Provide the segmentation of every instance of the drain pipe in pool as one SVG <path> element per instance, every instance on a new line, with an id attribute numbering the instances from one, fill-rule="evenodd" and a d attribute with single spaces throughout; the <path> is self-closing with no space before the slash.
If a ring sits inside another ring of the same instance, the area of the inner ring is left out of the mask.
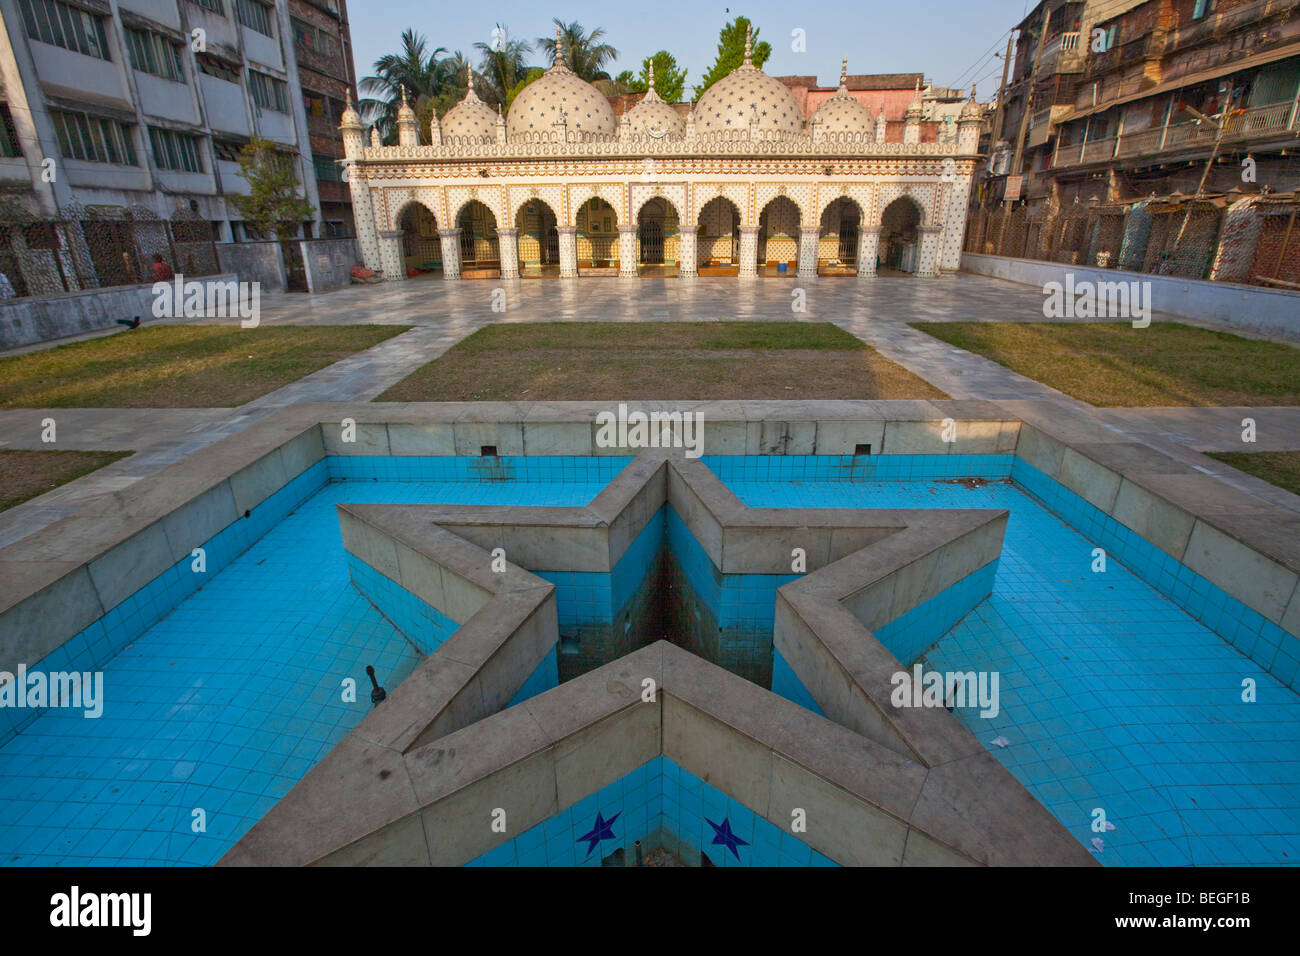
<path id="1" fill-rule="evenodd" d="M 636 840 L 634 844 L 635 852 L 635 864 L 638 868 L 643 866 L 643 852 L 641 840 Z"/>
<path id="2" fill-rule="evenodd" d="M 373 666 L 367 664 L 366 672 L 369 677 L 372 684 L 372 690 L 371 695 L 372 705 L 376 706 L 381 702 L 386 699 L 386 690 L 379 685 L 375 674 L 375 670 Z"/>

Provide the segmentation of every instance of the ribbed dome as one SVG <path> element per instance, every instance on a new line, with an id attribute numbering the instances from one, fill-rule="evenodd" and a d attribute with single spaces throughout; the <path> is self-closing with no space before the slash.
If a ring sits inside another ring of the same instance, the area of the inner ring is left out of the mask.
<path id="1" fill-rule="evenodd" d="M 617 129 L 617 119 L 606 98 L 592 86 L 580 78 L 567 67 L 557 35 L 556 60 L 552 68 L 521 91 L 511 105 L 507 117 L 507 136 L 512 137 L 527 133 L 550 132 L 563 117 L 569 129 L 587 133 L 613 135 Z"/>
<path id="2" fill-rule="evenodd" d="M 666 135 L 683 135 L 685 131 L 685 122 L 675 109 L 660 97 L 654 87 L 653 61 L 651 61 L 649 71 L 649 89 L 645 96 L 626 114 L 626 120 L 634 134 L 647 134 L 654 137 Z"/>
<path id="3" fill-rule="evenodd" d="M 824 132 L 837 133 L 845 132 L 856 133 L 873 133 L 875 124 L 869 108 L 852 96 L 847 89 L 847 59 L 842 64 L 840 83 L 838 90 L 818 108 L 812 120 L 814 127 Z"/>
<path id="4" fill-rule="evenodd" d="M 752 65 L 752 40 L 747 37 L 745 60 L 741 66 L 708 88 L 695 107 L 697 131 L 708 133 L 724 130 L 750 128 L 794 132 L 801 131 L 803 124 L 802 113 L 797 101 L 788 88 Z"/>
<path id="5" fill-rule="evenodd" d="M 444 136 L 494 140 L 495 136 L 497 114 L 479 99 L 473 88 L 472 71 L 469 75 L 467 93 L 464 99 L 445 114 L 441 121 L 441 129 Z"/>

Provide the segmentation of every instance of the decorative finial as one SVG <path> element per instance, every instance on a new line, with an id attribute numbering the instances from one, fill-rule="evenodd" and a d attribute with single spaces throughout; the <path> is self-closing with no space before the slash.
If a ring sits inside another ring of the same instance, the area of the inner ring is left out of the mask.
<path id="1" fill-rule="evenodd" d="M 976 84 L 973 80 L 970 95 L 970 99 L 972 102 L 976 101 Z"/>
<path id="2" fill-rule="evenodd" d="M 753 41 L 753 31 L 752 26 L 747 26 L 747 30 L 744 55 L 744 66 L 752 66 Z"/>
<path id="3" fill-rule="evenodd" d="M 473 73 L 472 68 L 467 64 L 466 70 L 467 72 L 467 88 L 468 94 L 474 94 L 473 79 Z"/>
<path id="4" fill-rule="evenodd" d="M 565 68 L 568 66 L 565 57 L 563 46 L 563 32 L 561 27 L 557 24 L 555 34 L 555 65 Z"/>
<path id="5" fill-rule="evenodd" d="M 652 57 L 649 62 L 649 87 L 648 92 L 651 94 L 656 94 L 655 83 L 654 62 Z"/>
<path id="6" fill-rule="evenodd" d="M 847 80 L 847 57 L 843 57 L 842 62 L 840 81 L 840 88 L 846 88 Z"/>
<path id="7" fill-rule="evenodd" d="M 351 95 L 350 86 L 345 89 L 346 103 L 346 109 L 349 110 L 353 109 L 353 105 Z"/>
<path id="8" fill-rule="evenodd" d="M 408 106 L 406 87 L 403 83 L 400 88 L 401 92 L 402 104 L 404 108 Z"/>

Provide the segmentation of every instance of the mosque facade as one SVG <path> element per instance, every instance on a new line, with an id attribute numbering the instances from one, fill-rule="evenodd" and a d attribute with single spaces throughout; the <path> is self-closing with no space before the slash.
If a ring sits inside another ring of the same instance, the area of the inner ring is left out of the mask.
<path id="1" fill-rule="evenodd" d="M 470 87 L 464 100 L 430 124 L 430 145 L 420 144 L 416 114 L 404 100 L 398 115 L 398 146 L 382 146 L 373 130 L 367 146 L 359 116 L 349 102 L 341 126 L 359 244 L 365 265 L 390 279 L 437 271 L 444 278 L 615 275 L 735 276 L 840 274 L 868 278 L 886 270 L 928 278 L 958 270 L 982 115 L 972 96 L 955 123 L 926 123 L 919 85 L 899 131 L 847 91 L 844 66 L 838 91 L 806 118 L 789 88 L 753 65 L 749 42 L 742 65 L 706 90 L 685 116 L 651 90 L 634 107 L 617 117 L 605 96 L 569 69 L 558 39 L 555 65 L 516 96 L 507 114 L 491 110 Z"/>

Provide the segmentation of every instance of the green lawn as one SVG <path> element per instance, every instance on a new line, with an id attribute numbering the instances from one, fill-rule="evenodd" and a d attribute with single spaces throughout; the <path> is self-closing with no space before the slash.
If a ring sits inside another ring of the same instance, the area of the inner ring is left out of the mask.
<path id="1" fill-rule="evenodd" d="M 984 356 L 1017 372 L 1094 405 L 1116 407 L 1259 405 L 1300 405 L 1300 348 L 1174 323 L 1160 323 L 1136 330 L 1128 323 L 913 323 L 913 327 L 955 346 Z"/>
<path id="2" fill-rule="evenodd" d="M 0 512 L 35 497 L 129 455 L 131 451 L 64 451 L 42 450 L 0 450 Z"/>
<path id="3" fill-rule="evenodd" d="M 281 326 L 246 329 L 223 325 L 169 325 L 144 328 L 0 359 L 0 407 L 231 407 L 241 405 L 406 330 L 404 326 Z"/>
<path id="4" fill-rule="evenodd" d="M 1281 452 L 1230 452 L 1208 453 L 1213 458 L 1300 496 L 1300 451 L 1283 451 Z"/>
<path id="5" fill-rule="evenodd" d="M 944 398 L 943 393 L 831 323 L 715 322 L 559 323 L 497 324 L 480 329 L 438 359 L 422 367 L 378 397 L 376 401 L 794 399 Z"/>

